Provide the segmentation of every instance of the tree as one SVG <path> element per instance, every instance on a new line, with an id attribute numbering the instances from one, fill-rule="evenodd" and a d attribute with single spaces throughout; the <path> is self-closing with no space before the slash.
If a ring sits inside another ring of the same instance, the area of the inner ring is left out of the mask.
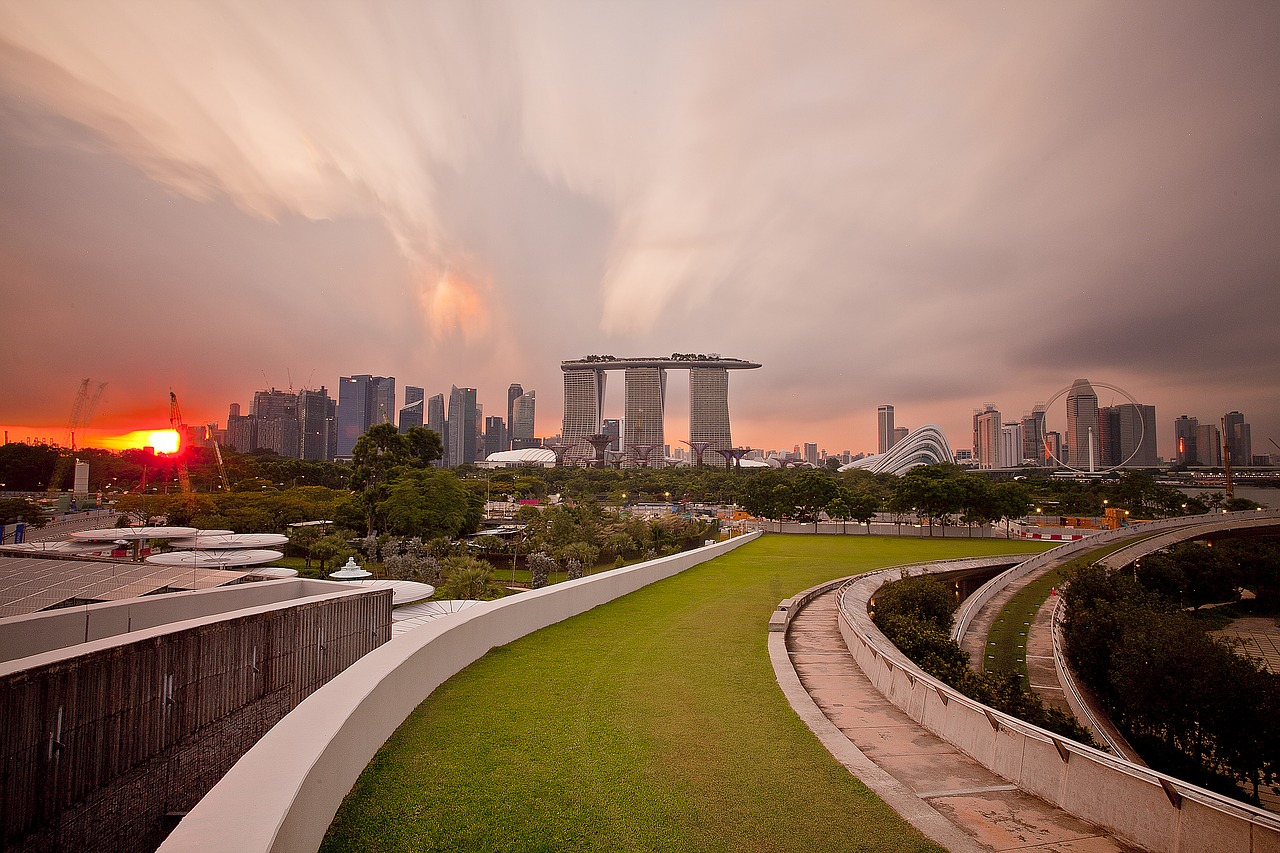
<path id="1" fill-rule="evenodd" d="M 383 495 L 373 506 L 373 520 L 391 534 L 401 536 L 418 536 L 424 539 L 442 537 L 454 538 L 478 530 L 482 517 L 481 499 L 466 490 L 451 472 L 432 468 L 420 468 L 403 472 L 382 490 Z"/>
<path id="2" fill-rule="evenodd" d="M 847 521 L 851 516 L 851 510 L 843 494 L 839 494 L 826 505 L 826 513 L 831 519 L 843 522 L 842 523 L 841 533 L 847 532 Z"/>
<path id="3" fill-rule="evenodd" d="M 32 527 L 42 527 L 47 523 L 47 519 L 38 504 L 24 498 L 0 498 L 0 524 L 10 524 L 20 522 Z"/>
<path id="4" fill-rule="evenodd" d="M 537 589 L 546 586 L 549 580 L 550 573 L 559 569 L 556 563 L 547 553 L 539 552 L 531 555 L 528 560 L 531 576 L 530 588 Z"/>
<path id="5" fill-rule="evenodd" d="M 796 477 L 792 490 L 794 504 L 799 520 L 814 522 L 816 531 L 821 512 L 835 499 L 838 493 L 838 486 L 830 474 L 817 470 L 805 470 Z"/>
<path id="6" fill-rule="evenodd" d="M 849 518 L 867 526 L 867 534 L 871 532 L 870 523 L 880 508 L 881 502 L 878 496 L 870 492 L 856 492 L 845 498 L 849 511 Z"/>
<path id="7" fill-rule="evenodd" d="M 891 508 L 898 512 L 913 511 L 920 520 L 930 525 L 930 536 L 934 522 L 946 524 L 949 516 L 959 511 L 963 498 L 963 492 L 953 475 L 956 465 L 930 465 L 913 468 L 900 478 L 891 501 Z"/>
<path id="8" fill-rule="evenodd" d="M 362 490 L 360 503 L 365 513 L 367 532 L 371 534 L 376 530 L 379 519 L 379 504 L 389 496 L 385 486 L 403 468 L 423 469 L 442 454 L 442 446 L 437 433 L 415 426 L 402 435 L 392 423 L 376 424 L 358 438 L 353 449 L 351 484 L 353 488 Z"/>
<path id="9" fill-rule="evenodd" d="M 993 485 L 984 477 L 966 473 L 960 475 L 955 479 L 961 490 L 961 520 L 969 527 L 969 535 L 972 536 L 973 524 L 985 524 L 997 518 Z"/>
<path id="10" fill-rule="evenodd" d="M 1026 487 L 1019 483 L 1013 482 L 995 484 L 991 491 L 993 519 L 1004 521 L 1006 529 L 1006 538 L 1009 538 L 1009 523 L 1012 519 L 1024 517 L 1031 509 L 1031 502 L 1030 495 Z"/>
<path id="11" fill-rule="evenodd" d="M 878 624 L 880 615 L 894 615 L 923 623 L 945 634 L 950 630 L 952 614 L 957 604 L 955 594 L 940 580 L 928 574 L 914 577 L 907 577 L 882 587 L 875 595 L 875 609 Z"/>
<path id="12" fill-rule="evenodd" d="M 440 592 L 445 598 L 467 600 L 486 600 L 499 597 L 501 592 L 493 580 L 493 566 L 486 561 L 465 555 L 450 556 L 441 562 L 441 579 Z"/>

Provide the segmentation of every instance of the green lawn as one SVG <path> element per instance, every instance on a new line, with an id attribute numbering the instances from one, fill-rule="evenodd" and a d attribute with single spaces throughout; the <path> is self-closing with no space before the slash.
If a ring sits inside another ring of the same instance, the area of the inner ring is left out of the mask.
<path id="1" fill-rule="evenodd" d="M 1017 672 L 1026 680 L 1026 650 L 1027 634 L 1037 612 L 1055 588 L 1061 590 L 1069 573 L 1077 566 L 1084 566 L 1101 559 L 1111 553 L 1149 537 L 1140 536 L 1102 547 L 1081 555 L 1048 572 L 1025 586 L 1008 601 L 989 631 L 985 667 L 986 671 Z"/>
<path id="2" fill-rule="evenodd" d="M 322 850 L 548 850 L 899 851 L 936 849 L 834 761 L 791 711 L 776 684 L 767 654 L 767 622 L 778 601 L 819 582 L 881 566 L 938 558 L 1043 550 L 1038 542 L 770 535 L 720 558 L 491 652 L 435 691 L 395 733 L 365 770 L 330 827 Z"/>

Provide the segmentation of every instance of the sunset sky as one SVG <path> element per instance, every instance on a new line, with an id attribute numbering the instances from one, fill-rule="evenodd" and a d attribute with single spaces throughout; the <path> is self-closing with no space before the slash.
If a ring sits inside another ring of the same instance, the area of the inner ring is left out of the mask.
<path id="1" fill-rule="evenodd" d="M 560 430 L 562 359 L 709 351 L 763 363 L 730 379 L 735 443 L 775 449 L 813 440 L 829 451 L 875 449 L 876 405 L 894 403 L 900 425 L 940 424 L 957 448 L 971 445 L 973 408 L 992 401 L 1012 420 L 1082 376 L 1114 385 L 1157 407 L 1161 456 L 1172 455 L 1172 419 L 1183 413 L 1213 421 L 1236 408 L 1252 423 L 1255 454 L 1280 440 L 1280 10 L 1276 2 L 689 2 L 72 2 L 0 0 L 0 421 L 15 439 L 66 423 L 81 379 L 108 382 L 93 424 L 105 434 L 166 427 L 171 387 L 190 423 L 225 422 L 228 405 L 264 387 L 335 387 L 339 375 L 371 372 L 447 395 L 450 384 L 476 386 L 487 414 L 505 414 L 508 383 L 538 391 L 538 435 Z M 671 373 L 667 440 L 687 438 L 687 378 Z M 611 379 L 608 416 L 622 416 L 621 376 Z"/>

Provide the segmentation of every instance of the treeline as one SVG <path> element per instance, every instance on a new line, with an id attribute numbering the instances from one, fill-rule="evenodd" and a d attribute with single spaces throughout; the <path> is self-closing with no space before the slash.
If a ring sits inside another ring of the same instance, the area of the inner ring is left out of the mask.
<path id="1" fill-rule="evenodd" d="M 828 469 L 740 469 L 681 467 L 616 470 L 573 467 L 492 469 L 460 466 L 449 470 L 463 483 L 483 482 L 491 496 L 539 500 L 553 494 L 574 501 L 594 500 L 602 505 L 641 502 L 699 502 L 740 505 L 752 514 L 774 520 L 860 522 L 882 511 L 923 523 L 976 525 L 1015 518 L 1039 508 L 1046 515 L 1102 515 L 1105 507 L 1126 508 L 1134 519 L 1201 513 L 1213 508 L 1246 509 L 1257 505 L 1249 501 L 1189 497 L 1175 488 L 1158 484 L 1149 472 L 1128 472 L 1114 481 L 1073 482 L 1050 479 L 1045 470 L 1027 469 L 1026 480 L 998 483 L 977 472 L 950 464 L 920 467 L 901 477 L 858 470 L 839 472 Z M 226 475 L 233 492 L 256 492 L 306 486 L 364 490 L 369 464 L 382 465 L 382 456 L 391 456 L 391 467 L 417 466 L 439 446 L 436 434 L 419 429 L 411 450 L 390 439 L 396 428 L 378 424 L 363 436 L 369 454 L 354 465 L 291 459 L 265 451 L 243 454 L 223 450 Z M 88 449 L 75 453 L 90 463 L 90 490 L 112 493 L 177 491 L 176 460 L 136 450 L 117 452 Z M 11 444 L 0 446 L 0 480 L 11 490 L 42 491 L 57 471 L 61 489 L 71 487 L 71 467 L 58 461 L 70 452 L 47 447 Z M 223 490 L 213 451 L 194 447 L 186 455 L 191 481 L 197 493 L 215 493 Z"/>
<path id="2" fill-rule="evenodd" d="M 950 636 L 953 615 L 958 603 L 954 593 L 938 578 L 928 575 L 901 578 L 880 588 L 874 598 L 873 621 L 893 644 L 925 672 L 982 704 L 1084 744 L 1094 745 L 1092 737 L 1070 714 L 1044 705 L 1040 698 L 1027 687 L 1021 675 L 1015 672 L 980 672 L 970 667 L 967 655 Z"/>
<path id="3" fill-rule="evenodd" d="M 1254 584 L 1261 594 L 1252 607 L 1276 607 L 1280 557 L 1277 540 L 1241 540 L 1181 546 L 1143 559 L 1134 571 L 1109 572 L 1097 564 L 1075 570 L 1066 589 L 1065 643 L 1067 659 L 1081 680 L 1093 691 L 1114 722 L 1151 766 L 1209 789 L 1257 803 L 1259 789 L 1276 786 L 1280 765 L 1280 680 L 1251 659 L 1241 656 L 1231 642 L 1211 636 L 1212 621 L 1185 608 L 1212 601 L 1234 601 L 1238 583 Z"/>

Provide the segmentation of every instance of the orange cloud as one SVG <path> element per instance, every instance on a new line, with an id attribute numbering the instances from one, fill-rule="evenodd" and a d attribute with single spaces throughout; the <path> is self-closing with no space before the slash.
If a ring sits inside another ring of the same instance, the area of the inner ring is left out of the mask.
<path id="1" fill-rule="evenodd" d="M 443 275 L 433 284 L 422 285 L 420 296 L 429 322 L 434 333 L 441 335 L 458 332 L 469 340 L 479 337 L 488 331 L 490 324 L 490 311 L 478 286 L 452 272 Z"/>

